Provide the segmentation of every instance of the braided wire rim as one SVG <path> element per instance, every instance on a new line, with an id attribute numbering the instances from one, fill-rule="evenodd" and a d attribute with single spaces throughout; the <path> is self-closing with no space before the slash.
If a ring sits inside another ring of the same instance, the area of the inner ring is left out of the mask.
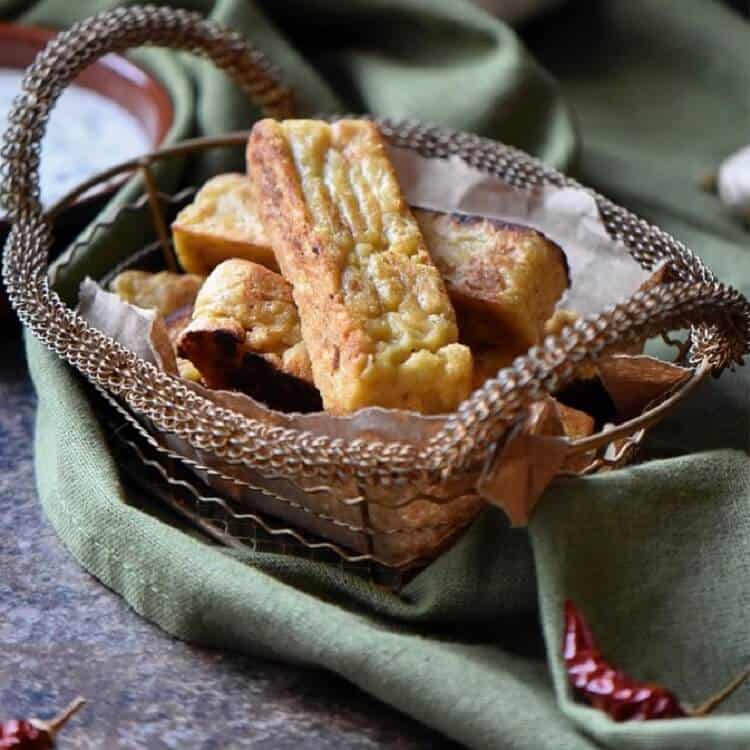
<path id="1" fill-rule="evenodd" d="M 97 385 L 120 397 L 134 410 L 195 447 L 233 461 L 245 462 L 261 473 L 283 474 L 294 480 L 316 478 L 338 481 L 354 478 L 364 486 L 432 485 L 467 471 L 481 463 L 487 451 L 532 402 L 572 381 L 581 368 L 599 358 L 609 347 L 643 340 L 668 329 L 691 327 L 691 363 L 707 360 L 716 371 L 743 360 L 750 342 L 750 305 L 738 291 L 717 281 L 709 269 L 681 243 L 592 191 L 603 220 L 612 236 L 623 241 L 635 259 L 646 269 L 665 262 L 675 282 L 635 294 L 631 299 L 577 323 L 520 358 L 464 401 L 427 446 L 418 446 L 405 441 L 346 440 L 251 420 L 201 397 L 92 327 L 64 305 L 47 280 L 47 254 L 52 242 L 51 229 L 40 208 L 38 178 L 40 143 L 52 106 L 66 85 L 86 66 L 105 53 L 144 44 L 160 44 L 205 55 L 233 77 L 269 116 L 284 117 L 291 111 L 290 92 L 279 84 L 269 63 L 238 36 L 187 11 L 145 6 L 105 12 L 82 22 L 52 40 L 24 76 L 23 92 L 13 106 L 2 149 L 6 171 L 0 197 L 14 223 L 6 245 L 3 273 L 9 297 L 20 318 L 47 347 L 61 356 Z M 428 157 L 458 156 L 467 163 L 521 188 L 544 184 L 582 187 L 524 153 L 485 138 L 409 121 L 383 120 L 376 121 L 393 145 L 411 148 Z"/>

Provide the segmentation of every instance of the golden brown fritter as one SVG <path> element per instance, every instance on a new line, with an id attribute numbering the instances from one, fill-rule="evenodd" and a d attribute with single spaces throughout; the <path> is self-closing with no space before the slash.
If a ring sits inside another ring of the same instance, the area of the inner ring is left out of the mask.
<path id="1" fill-rule="evenodd" d="M 200 373 L 190 361 L 178 356 L 177 347 L 177 343 L 183 331 L 189 324 L 192 317 L 193 305 L 191 304 L 180 308 L 165 317 L 165 323 L 169 337 L 176 355 L 176 362 L 179 374 L 183 379 L 195 382 L 201 383 L 202 379 Z"/>
<path id="2" fill-rule="evenodd" d="M 505 351 L 521 354 L 543 340 L 545 322 L 552 316 L 557 302 L 568 285 L 568 271 L 565 256 L 560 248 L 533 229 L 478 217 L 419 210 L 415 214 L 433 259 L 444 279 L 458 316 L 462 340 L 487 349 L 499 344 Z"/>
<path id="3" fill-rule="evenodd" d="M 110 284 L 110 290 L 126 302 L 147 309 L 157 309 L 164 317 L 179 309 L 192 304 L 203 282 L 203 277 L 190 274 L 181 274 L 165 271 L 154 273 L 136 270 L 121 272 Z"/>
<path id="4" fill-rule="evenodd" d="M 254 126 L 248 145 L 248 167 L 256 190 L 260 215 L 284 276 L 291 282 L 301 321 L 302 334 L 310 356 L 315 384 L 320 390 L 326 410 L 342 415 L 372 404 L 431 413 L 451 411 L 471 391 L 472 363 L 470 349 L 460 344 L 454 311 L 439 273 L 431 259 L 416 222 L 402 194 L 376 125 L 365 121 L 344 120 L 331 125 L 319 121 L 293 120 L 279 122 L 265 119 Z"/>
<path id="5" fill-rule="evenodd" d="M 567 285 L 567 268 L 562 250 L 532 229 L 481 218 L 414 209 L 413 213 L 425 239 L 428 251 L 445 278 L 449 296 L 456 311 L 462 340 L 484 349 L 502 347 L 513 355 L 521 354 L 543 338 L 543 324 L 553 312 L 555 303 Z M 241 257 L 277 270 L 276 260 L 258 214 L 259 209 L 250 178 L 244 175 L 228 174 L 214 178 L 200 191 L 193 204 L 182 212 L 174 225 L 176 245 L 184 266 L 208 271 L 226 257 Z"/>
<path id="6" fill-rule="evenodd" d="M 191 322 L 178 338 L 177 353 L 192 362 L 210 388 L 238 388 L 276 408 L 289 408 L 306 411 L 320 407 L 320 399 L 312 384 L 310 361 L 301 337 L 299 319 L 289 284 L 278 274 L 250 261 L 236 259 L 223 262 L 210 274 L 196 300 Z"/>
<path id="7" fill-rule="evenodd" d="M 233 258 L 247 259 L 277 270 L 277 265 L 256 210 L 252 188 L 245 175 L 229 173 L 217 176 L 208 181 L 197 194 L 192 203 L 181 211 L 172 225 L 175 250 L 181 266 L 187 272 L 207 275 L 222 261 Z"/>

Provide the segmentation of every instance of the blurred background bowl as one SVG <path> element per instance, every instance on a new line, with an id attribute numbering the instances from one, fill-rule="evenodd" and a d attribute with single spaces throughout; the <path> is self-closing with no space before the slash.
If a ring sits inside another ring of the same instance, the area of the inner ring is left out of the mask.
<path id="1" fill-rule="evenodd" d="M 116 104 L 132 117 L 145 137 L 146 152 L 158 148 L 162 143 L 173 122 L 173 108 L 169 94 L 159 81 L 142 68 L 122 56 L 110 54 L 84 70 L 75 81 L 75 85 L 94 92 Z M 51 30 L 15 24 L 0 23 L 0 72 L 21 71 L 32 63 L 35 57 L 57 33 Z M 58 248 L 65 247 L 98 212 L 111 194 L 122 182 L 123 178 L 108 183 L 86 194 L 55 220 L 55 235 Z M 8 223 L 0 214 L 0 245 L 4 245 L 9 229 Z M 0 317 L 6 317 L 9 310 L 4 292 L 0 287 Z M 123 153 L 112 151 L 110 165 L 123 161 Z M 52 156 L 46 147 L 42 153 L 42 161 Z M 4 131 L 6 122 L 3 117 L 0 121 L 0 128 Z M 83 175 L 82 179 L 93 175 Z"/>

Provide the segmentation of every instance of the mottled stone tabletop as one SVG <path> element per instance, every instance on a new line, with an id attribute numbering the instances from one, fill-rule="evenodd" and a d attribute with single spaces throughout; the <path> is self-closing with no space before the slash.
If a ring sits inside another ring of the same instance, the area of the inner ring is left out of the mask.
<path id="1" fill-rule="evenodd" d="M 456 748 L 450 742 L 331 675 L 253 658 L 195 647 L 176 640 L 138 617 L 122 600 L 81 569 L 68 554 L 43 516 L 34 486 L 32 450 L 35 397 L 29 381 L 18 331 L 0 323 L 2 350 L 0 358 L 0 711 L 4 717 L 34 715 L 46 719 L 79 693 L 91 701 L 59 737 L 59 748 L 146 750 L 172 748 L 196 750 L 222 748 L 352 748 Z"/>

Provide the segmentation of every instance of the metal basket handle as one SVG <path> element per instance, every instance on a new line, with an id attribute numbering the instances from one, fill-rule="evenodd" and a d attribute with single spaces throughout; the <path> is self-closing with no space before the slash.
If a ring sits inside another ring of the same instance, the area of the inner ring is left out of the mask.
<path id="1" fill-rule="evenodd" d="M 347 441 L 246 418 L 197 394 L 87 324 L 49 288 L 47 276 L 48 251 L 52 242 L 51 227 L 40 206 L 38 173 L 41 140 L 51 108 L 62 91 L 84 67 L 106 53 L 145 44 L 161 44 L 207 56 L 228 73 L 273 117 L 290 115 L 291 93 L 279 84 L 265 59 L 235 34 L 186 11 L 148 5 L 102 13 L 71 28 L 50 43 L 25 74 L 22 93 L 13 107 L 3 149 L 7 173 L 0 195 L 14 221 L 4 255 L 3 272 L 9 298 L 23 323 L 43 342 L 91 380 L 118 397 L 161 430 L 177 435 L 195 447 L 229 460 L 244 463 L 267 475 L 281 475 L 293 480 L 323 479 L 333 483 L 353 479 L 365 486 L 428 486 L 476 466 L 506 429 L 534 400 L 574 379 L 583 366 L 596 360 L 612 345 L 645 338 L 665 329 L 692 326 L 693 355 L 718 369 L 743 358 L 750 335 L 750 309 L 742 294 L 717 282 L 698 260 L 674 241 L 654 243 L 644 264 L 661 258 L 673 264 L 679 283 L 662 285 L 596 317 L 584 320 L 527 355 L 467 399 L 426 447 L 406 442 Z M 436 154 L 469 152 L 471 162 L 481 157 L 482 141 L 474 136 L 426 129 L 413 123 L 381 123 L 388 137 Z M 539 163 L 508 148 L 502 158 L 516 158 L 505 176 L 512 182 L 525 169 L 527 181 L 563 181 L 562 176 L 544 169 Z M 439 134 L 430 148 L 419 140 L 425 132 Z M 501 167 L 496 152 L 486 159 Z M 617 219 L 635 220 L 625 211 Z"/>
<path id="2" fill-rule="evenodd" d="M 17 98 L 10 114 L 2 151 L 7 171 L 0 197 L 13 221 L 26 212 L 41 213 L 39 198 L 39 176 L 40 146 L 50 112 L 62 92 L 84 68 L 110 52 L 121 52 L 140 45 L 165 46 L 202 55 L 209 58 L 232 77 L 269 117 L 289 117 L 292 110 L 292 92 L 280 84 L 272 67 L 263 55 L 249 46 L 239 35 L 190 12 L 155 6 L 137 6 L 102 13 L 76 24 L 53 39 L 37 57 L 24 76 L 21 95 Z"/>

